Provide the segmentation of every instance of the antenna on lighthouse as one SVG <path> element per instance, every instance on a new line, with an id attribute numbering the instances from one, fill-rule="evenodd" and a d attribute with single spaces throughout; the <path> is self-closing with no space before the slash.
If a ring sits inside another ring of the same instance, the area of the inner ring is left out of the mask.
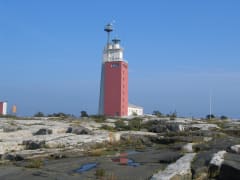
<path id="1" fill-rule="evenodd" d="M 114 31 L 113 30 L 112 23 L 110 23 L 106 25 L 104 29 L 104 31 L 106 31 L 108 36 L 107 39 L 107 44 L 111 43 L 110 42 L 110 32 Z"/>

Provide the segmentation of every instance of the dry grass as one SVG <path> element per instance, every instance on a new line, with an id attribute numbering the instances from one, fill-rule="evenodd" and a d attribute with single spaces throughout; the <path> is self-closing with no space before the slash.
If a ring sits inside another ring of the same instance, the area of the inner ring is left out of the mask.
<path id="1" fill-rule="evenodd" d="M 42 159 L 34 159 L 32 160 L 24 167 L 29 168 L 41 168 L 43 165 L 44 164 Z"/>

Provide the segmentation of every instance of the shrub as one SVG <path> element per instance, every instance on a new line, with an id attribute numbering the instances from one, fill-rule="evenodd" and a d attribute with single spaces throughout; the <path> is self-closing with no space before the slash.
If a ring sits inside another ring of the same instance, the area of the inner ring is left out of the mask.
<path id="1" fill-rule="evenodd" d="M 97 169 L 95 173 L 97 179 L 104 177 L 106 173 L 104 169 Z"/>
<path id="2" fill-rule="evenodd" d="M 223 115 L 219 118 L 222 120 L 227 120 L 228 118 L 228 117 Z"/>
<path id="3" fill-rule="evenodd" d="M 44 117 L 44 113 L 40 112 L 38 112 L 33 116 L 36 117 Z"/>
<path id="4" fill-rule="evenodd" d="M 132 119 L 129 121 L 129 129 L 132 130 L 140 130 L 141 129 L 141 125 L 142 119 L 137 117 Z"/>
<path id="5" fill-rule="evenodd" d="M 81 117 L 89 117 L 86 111 L 81 111 Z"/>
<path id="6" fill-rule="evenodd" d="M 105 122 L 106 118 L 104 115 L 92 115 L 91 117 L 95 122 L 100 123 L 101 123 Z"/>
<path id="7" fill-rule="evenodd" d="M 116 129 L 113 127 L 105 124 L 101 126 L 101 129 L 110 131 L 114 131 Z"/>
<path id="8" fill-rule="evenodd" d="M 213 114 L 209 115 L 211 114 L 207 115 L 206 116 L 207 121 L 208 120 L 216 118 L 215 117 Z"/>
<path id="9" fill-rule="evenodd" d="M 39 159 L 34 159 L 30 161 L 29 164 L 28 164 L 24 167 L 29 168 L 39 168 L 43 166 L 43 160 Z"/>
<path id="10" fill-rule="evenodd" d="M 116 130 L 130 130 L 129 126 L 126 125 L 123 120 L 118 120 L 115 122 L 115 126 Z"/>
<path id="11" fill-rule="evenodd" d="M 160 111 L 156 110 L 154 110 L 152 114 L 158 117 L 162 117 L 163 115 Z"/>
<path id="12" fill-rule="evenodd" d="M 172 113 L 171 113 L 169 117 L 170 117 L 170 120 L 175 120 L 177 116 L 177 112 L 176 111 Z"/>

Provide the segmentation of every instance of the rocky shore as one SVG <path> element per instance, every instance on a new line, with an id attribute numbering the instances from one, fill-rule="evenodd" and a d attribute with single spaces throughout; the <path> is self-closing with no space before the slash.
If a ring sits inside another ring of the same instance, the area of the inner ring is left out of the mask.
<path id="1" fill-rule="evenodd" d="M 55 118 L 23 119 L 10 119 L 4 118 L 0 119 L 0 179 L 12 180 L 23 179 L 72 179 L 139 180 L 143 179 L 162 180 L 184 180 L 193 179 L 197 180 L 218 179 L 240 179 L 240 122 L 236 121 L 215 119 L 211 120 L 196 120 L 185 118 L 177 118 L 173 120 L 151 116 L 152 117 L 134 117 L 131 119 L 99 119 L 95 117 L 82 119 L 59 119 Z"/>

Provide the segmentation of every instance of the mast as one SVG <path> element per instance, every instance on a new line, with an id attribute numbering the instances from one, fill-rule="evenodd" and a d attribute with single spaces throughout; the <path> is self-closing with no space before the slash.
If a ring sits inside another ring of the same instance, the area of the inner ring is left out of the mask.
<path id="1" fill-rule="evenodd" d="M 110 34 L 113 30 L 112 24 L 110 23 L 106 25 L 104 29 L 104 31 L 108 32 L 107 33 L 107 46 L 110 42 Z"/>

